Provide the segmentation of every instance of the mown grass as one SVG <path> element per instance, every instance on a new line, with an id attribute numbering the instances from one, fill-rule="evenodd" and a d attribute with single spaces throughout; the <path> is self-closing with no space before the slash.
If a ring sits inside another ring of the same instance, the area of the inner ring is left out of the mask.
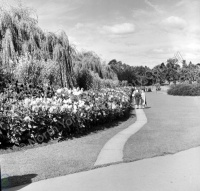
<path id="1" fill-rule="evenodd" d="M 131 137 L 128 141 L 125 146 L 124 153 L 124 161 L 128 162 L 162 155 L 171 154 L 194 147 L 195 147 L 200 145 L 200 116 L 199 118 L 200 110 L 200 97 L 180 96 L 170 96 L 166 94 L 147 93 L 147 101 L 150 108 L 144 110 L 148 120 L 147 124 L 138 132 Z"/>
<path id="2" fill-rule="evenodd" d="M 43 144 L 36 147 L 35 146 L 31 148 L 30 146 L 15 152 L 3 154 L 1 152 L 0 158 L 0 162 L 2 169 L 2 174 L 5 174 L 9 177 L 5 180 L 9 183 L 9 187 L 11 187 L 26 184 L 44 179 L 65 175 L 85 170 L 89 170 L 92 169 L 99 153 L 102 148 L 107 141 L 120 131 L 126 128 L 130 125 L 135 122 L 136 119 L 134 114 L 134 110 L 132 110 L 129 116 L 127 116 L 123 119 L 98 127 L 91 133 L 81 137 L 73 138 L 73 139 L 57 143 L 53 142 L 50 144 Z"/>

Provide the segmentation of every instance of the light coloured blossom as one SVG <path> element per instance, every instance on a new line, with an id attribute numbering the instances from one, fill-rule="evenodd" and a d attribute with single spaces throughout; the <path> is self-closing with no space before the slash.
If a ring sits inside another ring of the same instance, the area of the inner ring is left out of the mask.
<path id="1" fill-rule="evenodd" d="M 76 113 L 78 108 L 77 107 L 75 104 L 73 108 L 73 113 Z"/>
<path id="2" fill-rule="evenodd" d="M 71 104 L 72 102 L 72 101 L 69 97 L 69 99 L 63 101 L 64 104 Z"/>
<path id="3" fill-rule="evenodd" d="M 55 106 L 51 106 L 53 107 L 50 107 L 49 112 L 52 113 L 56 113 L 58 110 L 59 109 Z"/>
<path id="4" fill-rule="evenodd" d="M 85 108 L 87 110 L 91 109 L 89 108 L 91 107 L 87 105 Z"/>
<path id="5" fill-rule="evenodd" d="M 31 120 L 32 119 L 28 116 L 27 115 L 24 119 L 25 122 L 29 123 Z"/>
<path id="6" fill-rule="evenodd" d="M 112 104 L 112 109 L 116 109 L 118 107 L 114 104 Z"/>
<path id="7" fill-rule="evenodd" d="M 79 101 L 79 105 L 77 106 L 82 107 L 85 105 L 85 102 L 81 100 Z"/>
<path id="8" fill-rule="evenodd" d="M 35 104 L 32 108 L 33 113 L 34 112 L 38 112 L 39 111 L 39 107 L 36 105 Z"/>
<path id="9" fill-rule="evenodd" d="M 60 107 L 60 111 L 63 112 L 68 110 L 71 109 L 72 106 L 67 104 L 65 104 Z"/>
<path id="10" fill-rule="evenodd" d="M 24 102 L 24 106 L 27 107 L 29 107 L 31 102 L 32 101 L 28 98 L 25 98 Z"/>
<path id="11" fill-rule="evenodd" d="M 37 104 L 38 103 L 34 100 L 30 102 L 31 107 L 32 106 Z"/>
<path id="12" fill-rule="evenodd" d="M 57 94 L 61 94 L 63 90 L 62 89 L 58 89 L 56 92 Z"/>

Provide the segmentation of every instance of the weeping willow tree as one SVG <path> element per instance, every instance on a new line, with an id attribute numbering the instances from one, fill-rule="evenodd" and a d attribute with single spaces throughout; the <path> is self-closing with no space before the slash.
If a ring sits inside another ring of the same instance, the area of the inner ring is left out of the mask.
<path id="1" fill-rule="evenodd" d="M 43 35 L 42 30 L 37 26 L 38 20 L 37 22 L 37 18 L 32 17 L 33 13 L 34 12 L 30 9 L 19 6 L 17 7 L 10 7 L 9 9 L 5 9 L 1 8 L 0 11 L 0 38 L 1 58 L 3 67 L 5 68 L 7 72 L 11 72 L 12 65 L 17 63 L 16 62 L 18 57 L 28 51 L 32 54 L 36 54 L 40 49 L 41 39 Z"/>
<path id="2" fill-rule="evenodd" d="M 88 70 L 98 74 L 98 76 L 102 79 L 111 79 L 116 80 L 117 78 L 117 76 L 111 68 L 110 66 L 101 61 L 101 59 L 98 55 L 93 52 L 89 51 L 85 52 L 82 52 L 78 53 L 74 59 L 74 64 L 75 69 L 77 72 L 83 69 L 86 70 Z"/>
<path id="3" fill-rule="evenodd" d="M 58 35 L 57 35 L 53 33 L 48 33 L 45 35 L 45 39 L 43 43 L 43 47 L 44 57 L 46 57 L 48 59 L 53 59 L 58 65 L 60 69 L 60 73 L 61 83 L 63 87 L 67 87 L 71 88 L 74 86 L 75 82 L 74 76 L 73 74 L 72 59 L 72 55 L 76 54 L 75 53 L 75 49 L 71 46 L 70 46 L 68 38 L 65 32 L 63 31 Z"/>
<path id="4" fill-rule="evenodd" d="M 1 62 L 3 67 L 7 73 L 11 73 L 13 68 L 17 63 L 18 58 L 23 55 L 28 54 L 32 58 L 40 60 L 45 59 L 45 60 L 50 59 L 54 61 L 59 65 L 61 85 L 64 87 L 72 88 L 74 85 L 73 75 L 72 60 L 72 55 L 75 49 L 70 46 L 68 38 L 64 31 L 58 35 L 53 33 L 44 33 L 38 25 L 38 20 L 36 15 L 33 10 L 21 5 L 16 7 L 11 7 L 7 9 L 0 8 L 0 52 Z"/>

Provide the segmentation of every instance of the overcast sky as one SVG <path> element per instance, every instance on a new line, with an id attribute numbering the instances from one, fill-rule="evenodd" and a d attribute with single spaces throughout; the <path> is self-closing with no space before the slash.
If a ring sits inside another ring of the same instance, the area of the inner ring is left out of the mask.
<path id="1" fill-rule="evenodd" d="M 39 26 L 43 29 L 55 32 L 61 29 L 66 31 L 71 43 L 75 44 L 78 50 L 91 50 L 95 52 L 108 62 L 112 59 L 116 59 L 130 65 L 146 65 L 151 67 L 166 61 L 168 58 L 173 57 L 178 50 L 187 62 L 200 63 L 200 0 L 33 0 L 23 0 L 24 4 L 33 8 L 37 11 L 39 22 Z M 10 0 L 0 0 L 0 2 L 13 2 Z"/>

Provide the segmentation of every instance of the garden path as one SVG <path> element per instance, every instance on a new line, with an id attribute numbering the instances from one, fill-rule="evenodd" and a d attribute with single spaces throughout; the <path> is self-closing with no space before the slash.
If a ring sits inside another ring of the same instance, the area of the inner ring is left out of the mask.
<path id="1" fill-rule="evenodd" d="M 109 140 L 104 146 L 100 152 L 96 161 L 94 165 L 95 166 L 103 165 L 113 163 L 119 162 L 123 161 L 123 150 L 126 143 L 129 138 L 138 131 L 147 123 L 147 119 L 143 109 L 137 109 L 135 110 L 137 118 L 136 122 L 132 124 L 127 128 L 118 133 Z"/>

